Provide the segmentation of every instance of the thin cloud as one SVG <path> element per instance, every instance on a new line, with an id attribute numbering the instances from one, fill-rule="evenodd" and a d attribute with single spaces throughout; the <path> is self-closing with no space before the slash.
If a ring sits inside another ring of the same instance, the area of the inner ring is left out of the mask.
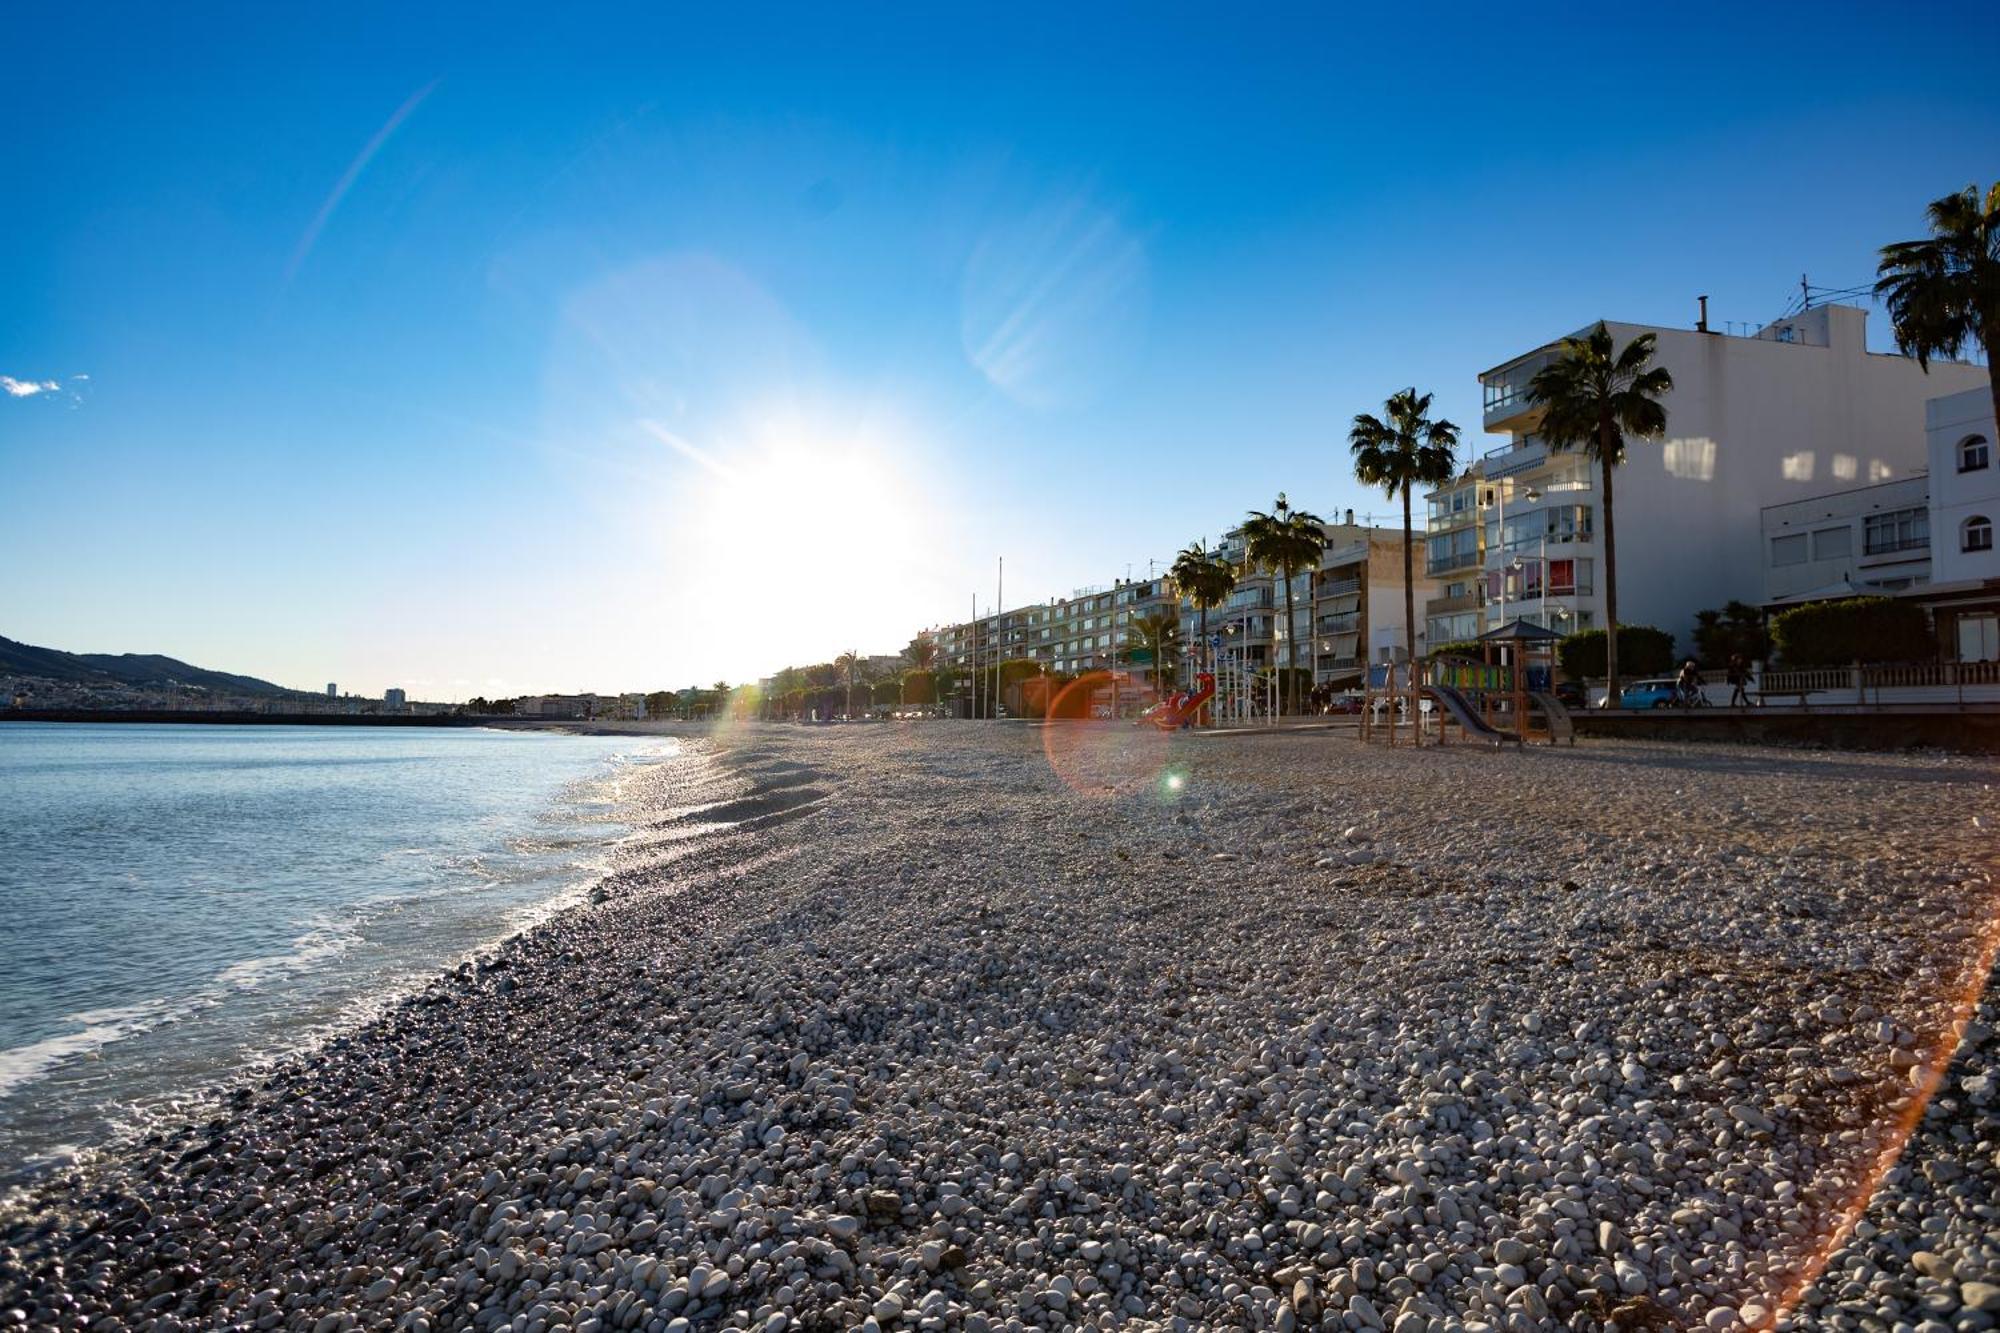
<path id="1" fill-rule="evenodd" d="M 307 227 L 288 262 L 284 277 L 284 285 L 289 288 L 325 226 L 346 195 L 372 159 L 395 131 L 437 87 L 440 80 L 434 79 L 411 95 L 370 138 L 339 179 Z"/>
<path id="2" fill-rule="evenodd" d="M 27 398 L 46 393 L 60 392 L 61 384 L 55 380 L 23 380 L 0 374 L 0 391 L 4 391 L 8 396 L 16 398 Z"/>

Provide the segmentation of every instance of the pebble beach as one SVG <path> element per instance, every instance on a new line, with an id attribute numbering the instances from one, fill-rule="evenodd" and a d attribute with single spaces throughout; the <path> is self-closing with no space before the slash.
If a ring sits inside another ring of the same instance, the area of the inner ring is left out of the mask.
<path id="1" fill-rule="evenodd" d="M 1529 752 L 1371 747 L 1333 731 L 1174 737 L 1117 725 L 935 724 L 688 731 L 683 763 L 655 765 L 627 783 L 637 827 L 587 901 L 445 975 L 373 1020 L 230 1091 L 209 1120 L 160 1132 L 44 1179 L 0 1214 L 0 1330 L 694 1330 L 1381 1329 L 1410 1333 L 1567 1328 L 1977 1330 L 2000 1326 L 2000 1022 L 1992 980 L 2000 907 L 2000 767 L 1978 759 L 1602 742 Z"/>

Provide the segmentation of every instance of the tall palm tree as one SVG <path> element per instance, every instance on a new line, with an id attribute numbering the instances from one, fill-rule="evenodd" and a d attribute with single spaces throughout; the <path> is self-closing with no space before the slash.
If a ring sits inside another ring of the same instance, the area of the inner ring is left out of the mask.
<path id="1" fill-rule="evenodd" d="M 858 669 L 863 661 L 857 651 L 852 650 L 839 654 L 835 659 L 833 666 L 844 677 L 846 685 L 846 714 L 851 717 L 853 713 L 853 694 Z"/>
<path id="2" fill-rule="evenodd" d="M 938 651 L 935 639 L 929 633 L 919 633 L 906 647 L 902 655 L 913 670 L 931 670 L 936 663 Z"/>
<path id="3" fill-rule="evenodd" d="M 1203 541 L 1197 540 L 1178 553 L 1168 573 L 1168 578 L 1179 595 L 1187 598 L 1197 608 L 1199 619 L 1199 650 L 1205 655 L 1208 651 L 1207 619 L 1209 610 L 1224 605 L 1239 579 L 1233 563 L 1207 548 Z"/>
<path id="4" fill-rule="evenodd" d="M 1645 332 L 1619 350 L 1605 325 L 1600 321 L 1586 336 L 1563 338 L 1554 360 L 1532 376 L 1526 401 L 1543 409 L 1537 432 L 1553 451 L 1579 450 L 1598 463 L 1601 477 L 1606 625 L 1607 707 L 1620 707 L 1618 660 L 1613 470 L 1624 460 L 1627 435 L 1656 440 L 1666 432 L 1667 412 L 1658 399 L 1674 387 L 1668 370 L 1653 365 L 1656 335 Z"/>
<path id="5" fill-rule="evenodd" d="M 1298 573 L 1316 568 L 1326 544 L 1324 521 L 1307 511 L 1290 509 L 1285 494 L 1279 493 L 1272 513 L 1252 511 L 1242 526 L 1247 562 L 1282 578 L 1285 592 L 1286 637 L 1291 670 L 1286 674 L 1286 708 L 1296 712 L 1297 679 L 1296 626 L 1292 583 Z"/>
<path id="6" fill-rule="evenodd" d="M 1447 420 L 1433 420 L 1428 416 L 1433 394 L 1418 394 L 1413 385 L 1385 400 L 1383 417 L 1365 413 L 1355 416 L 1349 437 L 1355 475 L 1363 484 L 1382 487 L 1389 497 L 1402 499 L 1406 658 L 1415 672 L 1414 542 L 1411 499 L 1416 488 L 1428 489 L 1449 482 L 1456 473 L 1456 450 L 1459 440 L 1458 428 Z"/>
<path id="7" fill-rule="evenodd" d="M 1927 368 L 1931 356 L 1951 356 L 1971 342 L 1985 353 L 1996 417 L 2000 417 L 2000 334 L 2000 183 L 1994 184 L 1982 199 L 1976 184 L 1932 202 L 1926 210 L 1932 235 L 1929 239 L 1895 243 L 1882 248 L 1875 291 L 1889 311 L 1897 346 Z"/>
<path id="8" fill-rule="evenodd" d="M 1139 617 L 1130 623 L 1138 645 L 1150 650 L 1153 658 L 1156 691 L 1162 694 L 1166 693 L 1165 671 L 1168 660 L 1179 647 L 1180 622 L 1178 614 L 1171 610 L 1161 610 Z"/>

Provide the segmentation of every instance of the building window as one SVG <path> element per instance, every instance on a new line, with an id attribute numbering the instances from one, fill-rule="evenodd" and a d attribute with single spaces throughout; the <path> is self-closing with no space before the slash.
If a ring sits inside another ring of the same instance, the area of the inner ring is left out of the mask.
<path id="1" fill-rule="evenodd" d="M 1976 515 L 1965 520 L 1961 525 L 1961 550 L 1965 552 L 1988 551 L 1992 549 L 1993 541 L 1992 524 L 1986 516 Z"/>
<path id="2" fill-rule="evenodd" d="M 2000 661 L 2000 614 L 1990 613 L 1963 614 L 1956 618 L 1957 655 L 1960 662 Z"/>
<path id="3" fill-rule="evenodd" d="M 1807 534 L 1802 533 L 1773 538 L 1771 544 L 1771 562 L 1774 567 L 1790 566 L 1804 563 L 1809 559 Z"/>
<path id="4" fill-rule="evenodd" d="M 1847 558 L 1852 554 L 1851 529 L 1848 525 L 1817 530 L 1812 533 L 1812 558 L 1816 561 Z"/>
<path id="5" fill-rule="evenodd" d="M 1962 473 L 1987 469 L 1990 462 L 1990 444 L 1983 436 L 1973 435 L 1961 441 L 1957 447 L 1958 457 L 1958 471 Z"/>
<path id="6" fill-rule="evenodd" d="M 1868 515 L 1865 521 L 1864 554 L 1873 555 L 1927 548 L 1929 543 L 1927 510 L 1922 507 Z"/>

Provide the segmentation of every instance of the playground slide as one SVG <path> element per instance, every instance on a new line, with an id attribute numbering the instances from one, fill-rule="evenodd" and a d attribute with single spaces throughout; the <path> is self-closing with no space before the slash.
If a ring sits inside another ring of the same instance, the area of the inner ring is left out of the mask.
<path id="1" fill-rule="evenodd" d="M 1198 679 L 1199 688 L 1191 694 L 1179 695 L 1154 706 L 1141 719 L 1165 730 L 1172 730 L 1181 726 L 1212 698 L 1215 692 L 1214 677 L 1204 672 Z"/>
<path id="2" fill-rule="evenodd" d="M 1423 686 L 1424 693 L 1435 700 L 1445 712 L 1467 735 L 1496 745 L 1515 738 L 1488 725 L 1467 699 L 1454 687 L 1440 685 Z"/>
<path id="3" fill-rule="evenodd" d="M 1551 694 L 1538 692 L 1529 696 L 1543 712 L 1546 719 L 1552 744 L 1560 740 L 1568 740 L 1573 746 L 1575 738 L 1574 726 L 1567 707 Z"/>

